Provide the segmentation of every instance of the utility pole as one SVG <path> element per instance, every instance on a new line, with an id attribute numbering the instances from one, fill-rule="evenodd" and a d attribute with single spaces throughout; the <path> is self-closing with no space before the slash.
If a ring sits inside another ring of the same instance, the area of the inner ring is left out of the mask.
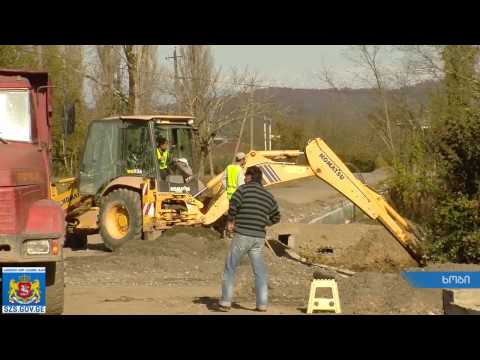
<path id="1" fill-rule="evenodd" d="M 263 126 L 264 130 L 264 149 L 266 152 L 267 148 L 267 127 L 266 116 L 264 116 Z"/>
<path id="2" fill-rule="evenodd" d="M 245 112 L 241 125 L 241 126 L 238 139 L 235 148 L 232 163 L 235 159 L 236 155 L 240 149 L 240 145 L 242 140 L 244 130 L 247 119 L 252 110 L 251 105 L 252 101 L 252 97 L 253 81 L 250 85 L 250 93 Z"/>
<path id="3" fill-rule="evenodd" d="M 251 113 L 250 116 L 250 150 L 253 150 L 254 146 L 254 128 L 253 113 Z"/>
<path id="4" fill-rule="evenodd" d="M 254 89 L 254 85 L 252 80 L 252 82 L 250 85 L 250 100 L 249 98 L 250 105 L 249 103 L 250 109 L 250 151 L 252 151 L 254 147 L 254 113 L 252 109 L 253 101 Z"/>
<path id="5" fill-rule="evenodd" d="M 242 121 L 238 139 L 236 145 L 233 156 L 232 162 L 236 161 L 235 160 L 236 155 L 239 151 L 242 138 L 244 129 L 248 114 L 249 110 L 249 109 L 247 106 L 246 112 Z"/>
<path id="6" fill-rule="evenodd" d="M 272 120 L 273 119 L 269 118 L 269 133 L 268 131 L 269 137 L 268 137 L 269 139 L 269 149 L 271 152 L 272 148 Z"/>
<path id="7" fill-rule="evenodd" d="M 174 84 L 175 90 L 174 88 L 175 93 L 176 103 L 176 107 L 177 113 L 180 113 L 182 110 L 181 106 L 180 106 L 178 90 L 179 90 L 178 83 L 179 83 L 178 68 L 178 64 L 177 59 L 183 56 L 177 56 L 176 46 L 175 48 L 174 46 L 173 56 L 167 57 L 164 59 L 168 60 L 173 59 L 174 63 Z"/>

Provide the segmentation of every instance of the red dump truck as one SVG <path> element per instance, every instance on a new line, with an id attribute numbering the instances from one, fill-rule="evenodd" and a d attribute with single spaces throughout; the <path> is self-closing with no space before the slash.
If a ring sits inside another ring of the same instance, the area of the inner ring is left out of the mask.
<path id="1" fill-rule="evenodd" d="M 51 199 L 50 186 L 52 175 L 52 131 L 53 127 L 52 114 L 51 88 L 47 73 L 16 70 L 0 70 L 0 267 L 45 267 L 46 314 L 59 314 L 63 313 L 64 297 L 64 277 L 63 246 L 65 235 L 65 215 L 60 205 Z"/>

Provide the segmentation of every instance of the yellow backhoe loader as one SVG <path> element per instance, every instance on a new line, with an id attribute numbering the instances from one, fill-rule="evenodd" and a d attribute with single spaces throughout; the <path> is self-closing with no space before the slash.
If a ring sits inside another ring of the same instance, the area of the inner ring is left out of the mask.
<path id="1" fill-rule="evenodd" d="M 191 226 L 212 225 L 228 211 L 228 199 L 221 183 L 221 173 L 203 186 L 195 176 L 195 159 L 192 144 L 192 135 L 195 130 L 193 116 L 154 116 L 129 116 L 115 117 L 94 121 L 90 125 L 77 178 L 67 179 L 52 185 L 52 196 L 66 210 L 70 233 L 90 231 L 99 231 L 106 246 L 113 250 L 132 239 L 157 237 L 161 232 L 174 226 Z M 307 177 L 317 176 L 345 196 L 367 215 L 383 224 L 419 264 L 424 263 L 420 241 L 414 234 L 414 229 L 380 195 L 356 178 L 347 167 L 319 137 L 309 141 L 304 150 L 250 151 L 246 156 L 246 167 L 256 165 L 262 169 L 264 186 L 268 186 Z M 157 148 L 161 138 L 167 139 L 170 146 L 171 161 L 166 175 L 160 171 Z M 308 165 L 297 165 L 297 159 L 305 154 Z"/>

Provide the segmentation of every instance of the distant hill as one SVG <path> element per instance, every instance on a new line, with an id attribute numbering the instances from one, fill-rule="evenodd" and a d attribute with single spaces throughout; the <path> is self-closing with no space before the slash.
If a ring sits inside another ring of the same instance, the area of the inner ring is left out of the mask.
<path id="1" fill-rule="evenodd" d="M 287 114 L 312 117 L 321 115 L 336 107 L 347 107 L 356 112 L 364 113 L 370 111 L 374 106 L 378 106 L 378 97 L 375 89 L 367 88 L 354 89 L 346 88 L 337 90 L 333 89 L 304 89 L 280 87 L 272 87 L 268 88 L 260 88 L 256 90 L 254 96 L 257 101 L 267 101 L 273 104 Z M 436 83 L 432 81 L 427 81 L 416 85 L 390 91 L 393 95 L 402 92 L 408 94 L 408 98 L 418 104 L 426 104 L 428 100 L 428 90 L 432 88 Z M 246 101 L 246 95 L 238 96 L 238 99 L 225 106 L 225 110 L 228 111 Z M 160 112 L 166 112 L 170 113 L 174 112 L 174 103 L 158 107 Z"/>
<path id="2" fill-rule="evenodd" d="M 301 89 L 278 87 L 257 89 L 254 94 L 255 99 L 260 102 L 268 102 L 282 114 L 282 118 L 287 121 L 316 122 L 327 124 L 331 127 L 337 127 L 341 130 L 342 126 L 348 126 L 353 122 L 357 125 L 367 127 L 367 114 L 380 106 L 378 96 L 375 89 L 354 89 L 346 88 L 338 90 L 332 89 Z M 418 106 L 428 104 L 428 92 L 436 83 L 430 81 L 413 86 L 390 91 L 392 95 L 398 95 L 402 92 L 407 95 L 409 106 Z M 216 136 L 227 137 L 231 142 L 235 142 L 239 135 L 240 123 L 236 122 L 221 130 Z M 263 148 L 263 119 L 257 118 L 254 125 L 254 140 L 256 148 Z M 247 100 L 244 94 L 225 106 L 225 111 L 229 112 L 236 107 L 243 106 Z M 244 131 L 243 142 L 249 144 L 249 137 L 250 127 L 248 123 Z M 158 111 L 162 112 L 167 111 L 171 112 L 175 107 L 171 104 Z M 279 117 L 275 115 L 274 122 Z"/>
<path id="3" fill-rule="evenodd" d="M 283 88 L 269 88 L 267 89 L 260 89 L 255 92 L 255 97 L 260 98 L 271 99 L 282 108 L 286 108 L 289 113 L 293 113 L 305 116 L 315 116 L 323 113 L 340 104 L 347 106 L 356 111 L 363 112 L 371 110 L 377 103 L 377 97 L 375 89 L 351 89 L 347 88 L 338 90 L 330 89 L 305 89 Z M 409 98 L 420 104 L 425 104 L 428 99 L 428 90 L 436 83 L 432 82 L 425 82 L 414 86 L 391 91 L 394 95 L 405 91 Z"/>
<path id="4" fill-rule="evenodd" d="M 281 113 L 284 120 L 301 122 L 306 126 L 310 121 L 309 129 L 312 123 L 318 123 L 330 128 L 338 128 L 338 133 L 343 133 L 342 128 L 349 127 L 353 124 L 358 127 L 370 128 L 368 121 L 368 113 L 380 106 L 378 95 L 374 89 L 351 89 L 347 88 L 338 90 L 332 89 L 305 89 L 283 88 L 277 88 L 256 89 L 254 96 L 258 102 L 268 102 Z M 426 105 L 428 101 L 428 91 L 436 84 L 432 82 L 425 82 L 418 85 L 390 91 L 392 96 L 396 96 L 402 94 L 407 96 L 409 106 L 419 106 Z M 263 147 L 263 119 L 257 118 L 254 127 L 255 131 L 254 140 L 256 148 Z M 238 122 L 221 131 L 221 135 L 232 139 L 238 137 L 240 126 Z M 230 104 L 226 111 L 245 103 L 246 99 L 240 96 L 237 103 Z M 247 123 L 244 134 L 243 141 L 248 143 L 250 128 Z M 279 119 L 277 114 L 273 118 L 274 122 Z M 338 138 L 342 134 L 336 134 Z M 324 130 L 322 137 L 326 134 Z"/>

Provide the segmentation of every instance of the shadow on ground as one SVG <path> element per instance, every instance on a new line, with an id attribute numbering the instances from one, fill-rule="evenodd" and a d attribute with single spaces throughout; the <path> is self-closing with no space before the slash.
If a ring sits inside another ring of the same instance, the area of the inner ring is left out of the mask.
<path id="1" fill-rule="evenodd" d="M 209 311 L 217 312 L 221 312 L 221 310 L 219 310 L 219 298 L 209 297 L 205 296 L 207 297 L 198 297 L 193 300 L 194 305 L 195 304 L 202 304 L 206 306 Z M 231 307 L 234 309 L 253 311 L 256 309 L 252 308 L 248 308 L 234 302 Z"/>
<path id="2" fill-rule="evenodd" d="M 87 246 L 87 250 L 94 250 L 98 251 L 111 252 L 111 250 L 106 247 L 104 243 L 99 243 L 101 244 L 88 244 Z"/>

